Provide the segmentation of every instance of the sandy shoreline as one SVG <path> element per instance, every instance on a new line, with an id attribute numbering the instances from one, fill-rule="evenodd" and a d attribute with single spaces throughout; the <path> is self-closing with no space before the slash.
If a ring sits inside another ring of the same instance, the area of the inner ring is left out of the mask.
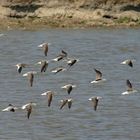
<path id="1" fill-rule="evenodd" d="M 0 27 L 1 29 L 10 28 L 23 28 L 27 29 L 46 28 L 44 27 L 51 28 L 82 28 L 103 27 L 140 27 L 140 12 L 136 10 L 132 10 L 132 9 L 122 11 L 118 10 L 112 11 L 114 10 L 98 9 L 100 8 L 95 9 L 91 9 L 77 8 L 73 7 L 69 8 L 66 6 L 50 7 L 34 5 L 30 5 L 30 7 L 27 6 L 29 5 L 13 5 L 11 6 L 0 6 L 0 20 L 1 18 Z"/>

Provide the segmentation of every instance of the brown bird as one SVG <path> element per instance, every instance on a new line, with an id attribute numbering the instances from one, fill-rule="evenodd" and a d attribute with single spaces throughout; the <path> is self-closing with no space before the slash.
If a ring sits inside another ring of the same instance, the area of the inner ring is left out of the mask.
<path id="1" fill-rule="evenodd" d="M 27 114 L 27 118 L 29 119 L 32 112 L 33 105 L 34 106 L 36 106 L 36 103 L 31 102 L 27 104 L 26 104 L 21 107 L 21 109 L 25 110 L 26 108 Z"/>
<path id="2" fill-rule="evenodd" d="M 31 103 L 28 107 L 27 105 L 27 117 L 29 120 L 32 110 L 32 106 Z"/>
<path id="3" fill-rule="evenodd" d="M 91 83 L 98 83 L 106 81 L 107 80 L 102 78 L 102 74 L 99 70 L 95 69 L 94 69 L 96 73 L 96 77 L 95 80 L 91 81 Z"/>
<path id="4" fill-rule="evenodd" d="M 37 72 L 33 71 L 29 71 L 31 72 L 28 72 L 22 75 L 25 76 L 23 77 L 27 76 L 29 81 L 30 87 L 32 87 L 33 86 L 34 74 L 37 74 Z"/>
<path id="5" fill-rule="evenodd" d="M 40 94 L 43 95 L 47 96 L 48 103 L 48 107 L 50 107 L 54 93 L 51 91 L 47 91 L 47 92 Z"/>
<path id="6" fill-rule="evenodd" d="M 96 81 L 98 81 L 102 79 L 102 74 L 99 70 L 95 69 L 94 69 L 96 73 Z"/>
<path id="7" fill-rule="evenodd" d="M 89 101 L 92 101 L 95 112 L 97 109 L 99 99 L 103 98 L 101 97 L 100 97 L 96 96 L 98 97 L 93 97 L 89 98 Z"/>
<path id="8" fill-rule="evenodd" d="M 42 43 L 44 44 L 39 44 L 41 45 L 37 46 L 43 48 L 44 54 L 46 57 L 48 52 L 48 47 L 49 43 Z"/>
<path id="9" fill-rule="evenodd" d="M 46 71 L 48 66 L 48 61 L 43 60 L 36 63 L 41 65 L 41 71 L 40 69 L 41 73 Z"/>
<path id="10" fill-rule="evenodd" d="M 22 69 L 26 67 L 28 65 L 23 63 L 19 63 L 15 65 L 17 68 L 17 72 L 20 73 L 21 73 Z"/>
<path id="11" fill-rule="evenodd" d="M 65 89 L 66 89 L 66 90 L 68 93 L 69 95 L 71 93 L 72 89 L 76 87 L 76 85 L 68 84 L 66 85 L 65 85 L 60 88 Z"/>

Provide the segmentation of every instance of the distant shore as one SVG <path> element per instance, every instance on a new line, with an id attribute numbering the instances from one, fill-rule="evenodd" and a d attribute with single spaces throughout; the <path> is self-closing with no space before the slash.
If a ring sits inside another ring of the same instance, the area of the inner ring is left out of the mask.
<path id="1" fill-rule="evenodd" d="M 83 28 L 102 27 L 140 27 L 140 11 L 134 10 L 136 9 L 120 10 L 108 10 L 100 8 L 92 9 L 79 8 L 71 7 L 69 8 L 66 6 L 49 7 L 33 4 L 29 6 L 27 5 L 20 5 L 4 6 L 0 6 L 0 17 L 1 21 L 0 24 L 0 28 L 19 28 L 32 29 L 49 27 L 50 28 Z"/>

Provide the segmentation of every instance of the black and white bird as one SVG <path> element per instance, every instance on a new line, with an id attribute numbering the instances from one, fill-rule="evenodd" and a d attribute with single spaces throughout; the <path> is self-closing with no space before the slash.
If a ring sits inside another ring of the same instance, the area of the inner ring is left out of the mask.
<path id="1" fill-rule="evenodd" d="M 126 65 L 127 65 L 131 67 L 133 67 L 133 62 L 136 60 L 126 59 L 128 60 L 124 60 L 124 61 L 120 63 Z"/>
<path id="2" fill-rule="evenodd" d="M 95 80 L 91 81 L 91 83 L 98 83 L 106 81 L 107 80 L 102 78 L 102 74 L 99 70 L 95 69 L 94 69 L 96 73 L 96 77 Z"/>
<path id="3" fill-rule="evenodd" d="M 75 63 L 79 62 L 79 59 L 69 58 L 68 59 L 67 63 L 69 67 L 73 66 Z"/>
<path id="4" fill-rule="evenodd" d="M 61 54 L 60 54 L 55 58 L 51 60 L 55 61 L 59 61 L 67 57 L 67 51 L 66 53 L 63 49 L 61 52 Z"/>
<path id="5" fill-rule="evenodd" d="M 134 89 L 133 88 L 133 87 L 130 81 L 128 80 L 126 80 L 127 90 L 126 91 L 122 93 L 122 95 L 126 95 L 130 94 L 135 93 L 138 91 Z"/>
<path id="6" fill-rule="evenodd" d="M 65 85 L 61 87 L 61 88 L 66 90 L 68 94 L 70 94 L 72 90 L 72 89 L 76 87 L 76 85 L 68 84 Z"/>
<path id="7" fill-rule="evenodd" d="M 23 63 L 19 63 L 15 65 L 17 68 L 17 72 L 20 73 L 23 71 L 21 70 L 27 66 L 29 65 L 24 63 Z"/>
<path id="8" fill-rule="evenodd" d="M 11 104 L 9 104 L 8 107 L 7 107 L 1 111 L 5 112 L 7 111 L 14 112 L 15 112 L 15 110 L 19 109 Z"/>
<path id="9" fill-rule="evenodd" d="M 98 97 L 92 97 L 87 100 L 92 101 L 95 112 L 97 110 L 98 102 L 102 97 L 96 96 Z"/>
<path id="10" fill-rule="evenodd" d="M 52 70 L 51 71 L 52 73 L 57 74 L 57 73 L 62 71 L 66 71 L 67 69 L 61 66 L 56 68 L 55 68 Z"/>

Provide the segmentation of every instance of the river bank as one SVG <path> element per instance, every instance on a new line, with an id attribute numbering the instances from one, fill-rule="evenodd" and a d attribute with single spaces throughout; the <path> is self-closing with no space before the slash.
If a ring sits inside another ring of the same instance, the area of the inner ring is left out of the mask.
<path id="1" fill-rule="evenodd" d="M 0 17 L 1 21 L 0 24 L 0 28 L 25 28 L 29 29 L 36 28 L 53 27 L 58 28 L 76 28 L 105 27 L 121 27 L 140 26 L 140 5 L 135 3 L 131 4 L 130 2 L 129 4 L 125 3 L 120 5 L 116 5 L 111 7 L 111 5 L 104 5 L 96 7 L 91 7 L 83 5 L 76 5 L 70 4 L 72 5 L 64 4 L 65 5 L 59 4 L 61 5 L 55 4 L 50 4 L 46 5 L 42 3 L 29 3 L 31 4 L 25 3 L 17 3 L 13 4 L 13 2 L 11 6 L 11 4 L 1 4 L 0 9 Z"/>

